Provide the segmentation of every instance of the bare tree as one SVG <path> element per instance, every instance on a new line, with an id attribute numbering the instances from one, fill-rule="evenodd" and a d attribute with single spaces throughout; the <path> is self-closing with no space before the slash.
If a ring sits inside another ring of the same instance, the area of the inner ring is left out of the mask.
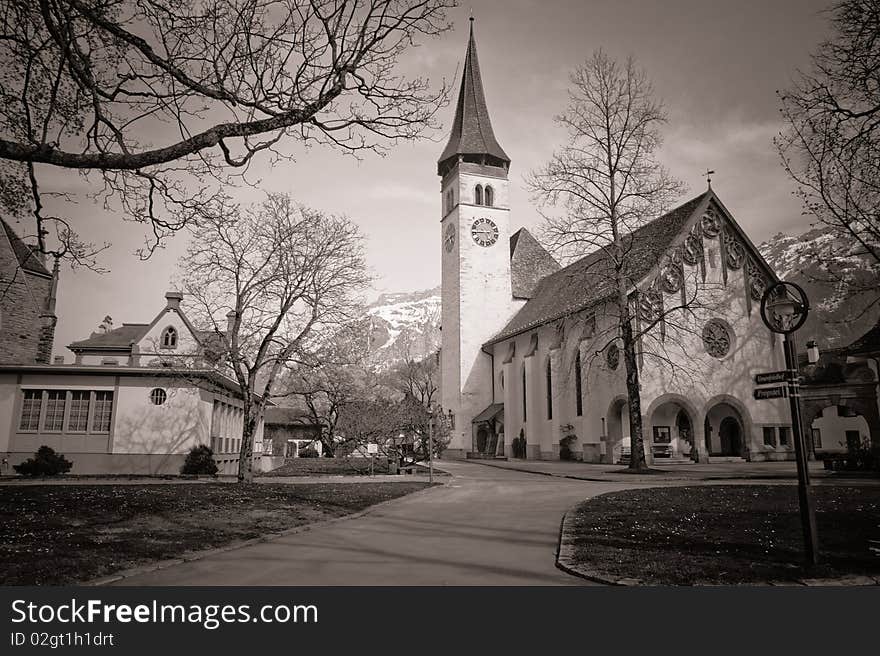
<path id="1" fill-rule="evenodd" d="M 238 477 L 240 481 L 251 481 L 254 436 L 268 402 L 275 396 L 279 374 L 293 363 L 307 362 L 312 342 L 350 321 L 357 307 L 356 298 L 367 282 L 361 237 L 355 225 L 346 218 L 326 215 L 294 203 L 288 196 L 271 195 L 259 207 L 242 208 L 221 197 L 201 211 L 189 248 L 181 263 L 183 285 L 195 322 L 211 330 L 224 364 L 238 384 L 243 400 L 243 430 Z"/>
<path id="2" fill-rule="evenodd" d="M 437 353 L 432 353 L 426 357 L 419 359 L 409 356 L 403 361 L 394 366 L 388 373 L 388 385 L 400 393 L 411 396 L 426 408 L 430 408 L 435 405 L 437 392 L 439 391 L 439 366 Z"/>
<path id="3" fill-rule="evenodd" d="M 827 283 L 836 288 L 848 288 L 852 297 L 876 290 L 876 277 L 853 277 L 846 262 L 857 256 L 880 274 L 880 154 L 880 0 L 845 0 L 830 8 L 834 37 L 818 46 L 809 72 L 799 72 L 790 89 L 779 93 L 786 126 L 774 141 L 784 168 L 797 185 L 796 193 L 802 201 L 804 213 L 839 238 L 839 246 L 821 257 Z M 880 297 L 871 292 L 868 307 L 857 308 L 857 313 L 863 313 L 880 302 Z"/>
<path id="4" fill-rule="evenodd" d="M 629 58 L 622 66 L 598 50 L 572 74 L 569 106 L 556 120 L 568 132 L 568 141 L 545 166 L 531 173 L 527 181 L 534 196 L 546 206 L 558 206 L 562 213 L 544 215 L 543 237 L 550 247 L 564 257 L 580 256 L 602 248 L 602 255 L 593 262 L 591 273 L 607 291 L 608 303 L 604 306 L 610 333 L 597 351 L 623 351 L 631 433 L 630 469 L 645 468 L 637 348 L 640 338 L 677 308 L 664 308 L 646 326 L 638 327 L 636 303 L 642 301 L 633 291 L 640 281 L 632 277 L 646 255 L 643 245 L 628 237 L 638 227 L 665 212 L 683 188 L 654 158 L 661 141 L 660 128 L 666 120 L 662 105 L 653 98 L 653 88 L 645 73 Z"/>
<path id="5" fill-rule="evenodd" d="M 351 441 L 356 432 L 342 430 L 343 440 L 337 427 L 347 407 L 362 402 L 375 387 L 374 375 L 365 362 L 369 354 L 368 333 L 363 331 L 363 321 L 355 321 L 341 327 L 318 344 L 307 354 L 288 368 L 279 387 L 294 405 L 301 406 L 313 422 L 321 427 L 321 440 L 325 453 L 332 456 L 343 443 Z"/>
<path id="6" fill-rule="evenodd" d="M 326 144 L 354 154 L 364 151 L 383 152 L 390 142 L 420 136 L 447 98 L 446 84 L 432 90 L 424 78 L 406 79 L 396 71 L 401 56 L 422 37 L 435 37 L 449 28 L 445 13 L 455 0 L 206 0 L 197 3 L 156 0 L 7 0 L 0 9 L 0 201 L 8 212 L 32 212 L 41 249 L 46 252 L 47 223 L 58 223 L 60 250 L 85 257 L 96 249 L 76 243 L 64 218 L 43 213 L 45 167 L 60 167 L 100 176 L 98 197 L 119 202 L 127 218 L 147 223 L 154 235 L 143 252 L 149 254 L 162 237 L 196 217 L 221 185 L 230 183 L 230 171 L 237 171 L 239 181 L 256 155 L 264 151 L 289 159 L 293 142 Z"/>

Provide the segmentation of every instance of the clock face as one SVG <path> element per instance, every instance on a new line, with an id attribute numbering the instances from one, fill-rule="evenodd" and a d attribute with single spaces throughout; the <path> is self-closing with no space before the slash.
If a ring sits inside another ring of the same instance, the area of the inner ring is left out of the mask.
<path id="1" fill-rule="evenodd" d="M 450 223 L 447 227 L 444 234 L 444 244 L 446 252 L 452 252 L 455 242 L 456 229 L 454 224 Z"/>
<path id="2" fill-rule="evenodd" d="M 486 247 L 493 245 L 497 241 L 499 234 L 498 228 L 494 222 L 486 218 L 479 218 L 472 224 L 472 236 L 475 242 L 480 245 Z"/>

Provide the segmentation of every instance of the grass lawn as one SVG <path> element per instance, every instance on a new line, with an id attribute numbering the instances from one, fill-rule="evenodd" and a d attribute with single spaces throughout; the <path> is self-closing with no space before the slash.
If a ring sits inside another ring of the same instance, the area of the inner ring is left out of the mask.
<path id="1" fill-rule="evenodd" d="M 354 513 L 382 501 L 397 498 L 428 486 L 423 483 L 364 483 L 350 484 L 259 484 L 247 485 L 212 483 L 201 484 L 0 486 L 0 585 L 64 584 L 96 578 L 146 562 L 177 557 L 186 552 L 207 549 L 309 523 Z"/>
<path id="2" fill-rule="evenodd" d="M 370 475 L 370 459 L 361 457 L 349 458 L 340 458 L 301 458 L 291 459 L 279 468 L 260 475 L 261 476 L 303 476 L 326 475 Z M 389 473 L 388 461 L 385 457 L 374 459 L 373 473 L 377 475 Z M 415 473 L 427 473 L 427 468 L 414 464 L 413 469 Z"/>
<path id="3" fill-rule="evenodd" d="M 584 568 L 610 578 L 636 578 L 647 584 L 730 584 L 790 580 L 806 577 L 835 577 L 850 574 L 880 575 L 880 557 L 869 550 L 869 540 L 880 540 L 880 487 L 825 486 L 813 487 L 822 565 L 809 574 L 802 569 L 802 537 L 796 486 L 767 485 L 677 487 L 631 490 L 603 495 L 581 503 L 574 512 L 575 555 Z"/>

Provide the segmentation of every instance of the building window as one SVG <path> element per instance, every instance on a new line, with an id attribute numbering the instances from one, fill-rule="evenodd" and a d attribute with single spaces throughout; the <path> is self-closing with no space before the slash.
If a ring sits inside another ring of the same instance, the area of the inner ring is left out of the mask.
<path id="1" fill-rule="evenodd" d="M 546 365 L 546 375 L 547 397 L 547 419 L 549 420 L 553 418 L 553 407 L 552 398 L 553 394 L 552 381 L 552 370 L 550 357 L 549 359 L 548 357 Z"/>
<path id="2" fill-rule="evenodd" d="M 812 428 L 812 443 L 814 449 L 822 449 L 821 431 L 817 428 Z"/>
<path id="3" fill-rule="evenodd" d="M 95 394 L 95 404 L 92 422 L 92 432 L 109 432 L 110 428 L 113 402 L 113 391 L 97 391 Z"/>
<path id="4" fill-rule="evenodd" d="M 150 399 L 153 405 L 159 406 L 164 404 L 167 399 L 167 395 L 164 389 L 158 388 L 154 388 L 150 393 Z"/>
<path id="5" fill-rule="evenodd" d="M 67 431 L 72 432 L 86 432 L 88 428 L 88 419 L 91 396 L 91 392 L 75 390 L 71 392 L 70 408 Z"/>
<path id="6" fill-rule="evenodd" d="M 790 433 L 790 427 L 784 426 L 778 428 L 779 444 L 781 446 L 787 447 L 790 445 L 790 441 L 789 437 Z"/>
<path id="7" fill-rule="evenodd" d="M 66 391 L 60 390 L 48 390 L 46 400 L 46 409 L 43 427 L 44 431 L 62 432 L 64 425 L 64 417 L 66 402 Z"/>
<path id="8" fill-rule="evenodd" d="M 526 372 L 525 365 L 523 365 L 522 370 L 522 412 L 523 422 L 526 422 L 527 418 L 527 401 L 526 378 Z"/>
<path id="9" fill-rule="evenodd" d="M 19 430 L 24 431 L 37 431 L 39 428 L 39 422 L 42 405 L 42 390 L 24 390 Z"/>
<path id="10" fill-rule="evenodd" d="M 724 357 L 730 352 L 733 339 L 731 330 L 727 324 L 719 319 L 711 319 L 705 325 L 702 332 L 702 338 L 705 350 L 711 356 L 719 359 Z"/>
<path id="11" fill-rule="evenodd" d="M 474 197 L 474 201 L 475 205 L 483 205 L 483 187 L 479 184 L 475 186 Z"/>
<path id="12" fill-rule="evenodd" d="M 169 325 L 163 332 L 161 336 L 161 347 L 164 348 L 173 349 L 177 347 L 178 336 L 175 328 Z"/>
<path id="13" fill-rule="evenodd" d="M 484 200 L 486 206 L 490 207 L 494 206 L 494 189 L 490 186 L 486 186 L 484 194 L 485 196 Z"/>
<path id="14" fill-rule="evenodd" d="M 777 444 L 776 437 L 776 427 L 763 427 L 763 437 L 764 445 L 768 447 L 775 448 Z"/>
<path id="15" fill-rule="evenodd" d="M 576 356 L 575 365 L 576 411 L 576 416 L 582 416 L 583 412 L 583 401 L 582 378 L 582 374 L 581 355 L 579 349 Z"/>
<path id="16" fill-rule="evenodd" d="M 612 370 L 616 370 L 619 365 L 619 360 L 620 354 L 618 346 L 615 344 L 611 344 L 608 348 L 606 354 L 606 358 L 607 366 Z"/>

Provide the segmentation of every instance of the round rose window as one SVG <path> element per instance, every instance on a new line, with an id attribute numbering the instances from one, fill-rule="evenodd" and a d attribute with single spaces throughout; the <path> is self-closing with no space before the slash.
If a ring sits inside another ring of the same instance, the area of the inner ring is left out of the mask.
<path id="1" fill-rule="evenodd" d="M 730 329 L 726 323 L 717 319 L 710 319 L 703 328 L 702 335 L 703 343 L 707 353 L 712 356 L 718 358 L 723 358 L 730 352 L 732 341 L 732 335 Z"/>

